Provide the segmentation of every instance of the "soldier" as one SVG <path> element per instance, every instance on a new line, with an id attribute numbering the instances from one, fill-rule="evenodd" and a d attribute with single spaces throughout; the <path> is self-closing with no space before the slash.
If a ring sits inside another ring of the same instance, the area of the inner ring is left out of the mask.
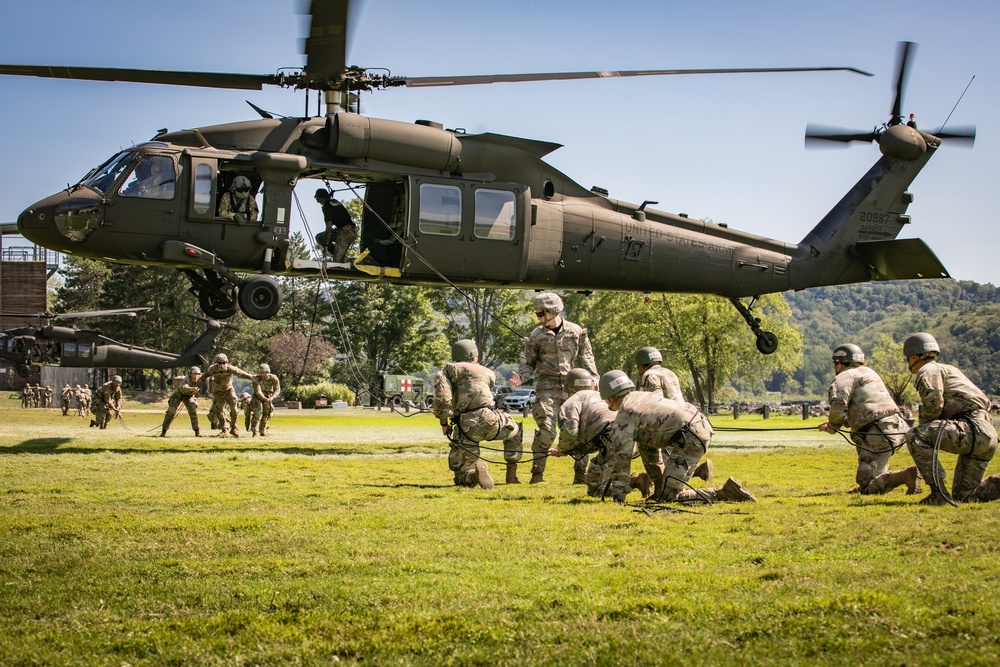
<path id="1" fill-rule="evenodd" d="M 213 364 L 205 375 L 205 379 L 213 379 L 213 409 L 218 406 L 221 429 L 220 437 L 226 437 L 228 434 L 238 438 L 237 420 L 237 402 L 235 390 L 232 381 L 234 375 L 250 380 L 254 379 L 252 375 L 234 366 L 230 366 L 227 354 L 218 354 L 215 358 Z"/>
<path id="2" fill-rule="evenodd" d="M 332 262 L 343 262 L 348 252 L 358 235 L 357 227 L 346 208 L 324 188 L 318 188 L 315 193 L 314 198 L 322 207 L 325 226 L 325 231 L 320 233 L 316 236 L 316 242 L 329 255 Z"/>
<path id="3" fill-rule="evenodd" d="M 60 398 L 63 417 L 67 415 L 71 406 L 71 402 L 73 397 L 73 391 L 69 384 L 65 384 L 60 393 Z"/>
<path id="4" fill-rule="evenodd" d="M 241 175 L 234 178 L 230 187 L 230 191 L 223 194 L 220 200 L 219 209 L 219 217 L 228 220 L 233 220 L 241 225 L 256 221 L 258 214 L 258 208 L 254 197 L 250 195 L 251 184 L 250 179 Z"/>
<path id="5" fill-rule="evenodd" d="M 22 408 L 25 409 L 32 407 L 33 399 L 34 392 L 33 387 L 29 384 L 25 384 L 22 390 Z"/>
<path id="6" fill-rule="evenodd" d="M 618 413 L 611 431 L 607 469 L 604 476 L 613 500 L 622 503 L 632 487 L 648 488 L 651 482 L 654 500 L 682 502 L 701 499 L 743 502 L 757 500 L 732 476 L 720 488 L 684 489 L 698 467 L 698 461 L 707 451 L 713 432 L 708 419 L 693 405 L 664 398 L 659 394 L 634 391 L 635 386 L 624 371 L 614 370 L 602 375 L 599 382 L 600 394 L 610 409 Z M 631 479 L 629 474 L 632 455 L 636 443 L 646 471 Z"/>
<path id="7" fill-rule="evenodd" d="M 51 403 L 53 392 L 51 386 L 46 385 L 42 391 L 42 403 L 41 408 L 47 409 L 51 407 Z"/>
<path id="8" fill-rule="evenodd" d="M 244 415 L 245 430 L 249 431 L 252 417 L 251 406 L 252 397 L 249 392 L 243 392 L 239 400 L 238 409 L 242 411 Z"/>
<path id="9" fill-rule="evenodd" d="M 160 437 L 165 437 L 180 405 L 184 404 L 189 416 L 192 428 L 196 437 L 201 437 L 199 422 L 197 414 L 197 396 L 200 391 L 200 381 L 202 373 L 200 367 L 192 366 L 189 370 L 189 374 L 185 382 L 172 392 L 168 399 L 168 405 L 162 425 Z"/>
<path id="10" fill-rule="evenodd" d="M 266 363 L 261 363 L 258 368 L 259 372 L 253 381 L 253 393 L 250 403 L 250 407 L 252 415 L 250 426 L 251 436 L 257 436 L 266 437 L 268 422 L 273 413 L 273 402 L 280 394 L 280 382 L 278 377 L 270 373 L 270 366 Z"/>
<path id="11" fill-rule="evenodd" d="M 957 368 L 936 361 L 940 348 L 935 338 L 926 332 L 908 336 L 903 345 L 903 353 L 914 379 L 914 386 L 921 398 L 920 424 L 906 432 L 905 440 L 912 456 L 931 491 L 920 504 L 939 505 L 949 501 L 944 486 L 946 474 L 937 457 L 938 449 L 958 455 L 952 487 L 952 497 L 959 501 L 988 501 L 1000 498 L 1000 475 L 993 475 L 983 481 L 986 469 L 997 448 L 997 434 L 992 422 L 988 397 Z"/>
<path id="12" fill-rule="evenodd" d="M 588 370 L 575 368 L 568 372 L 564 381 L 564 389 L 569 396 L 560 408 L 560 431 L 558 446 L 549 450 L 550 456 L 559 457 L 569 455 L 575 458 L 596 452 L 597 454 L 590 462 L 585 475 L 588 496 L 599 497 L 604 492 L 601 484 L 606 464 L 608 438 L 616 413 L 610 410 L 597 390 L 597 384 Z"/>
<path id="13" fill-rule="evenodd" d="M 495 383 L 495 373 L 478 363 L 478 349 L 474 341 L 465 338 L 452 345 L 452 362 L 446 365 L 434 378 L 435 396 L 432 412 L 439 420 L 443 434 L 449 438 L 449 468 L 454 472 L 454 485 L 471 487 L 477 484 L 486 490 L 494 488 L 494 483 L 488 472 L 487 464 L 479 458 L 479 443 L 486 440 L 503 440 L 505 451 L 521 453 L 522 426 L 505 413 L 494 408 L 492 390 Z M 512 482 L 508 471 L 508 483 L 517 483 L 516 476 Z"/>
<path id="14" fill-rule="evenodd" d="M 82 399 L 81 416 L 82 417 L 86 418 L 91 411 L 92 401 L 92 393 L 89 385 L 84 385 L 81 390 Z"/>
<path id="15" fill-rule="evenodd" d="M 42 389 L 39 383 L 36 383 L 34 386 L 32 396 L 32 408 L 39 408 L 41 404 L 42 396 Z"/>
<path id="16" fill-rule="evenodd" d="M 89 405 L 87 407 L 83 397 L 84 391 L 78 383 L 74 390 L 74 397 L 76 401 L 77 416 L 84 418 L 89 411 Z"/>
<path id="17" fill-rule="evenodd" d="M 95 417 L 91 422 L 91 427 L 97 426 L 101 429 L 106 429 L 112 413 L 119 418 L 123 404 L 121 387 L 122 377 L 116 374 L 111 380 L 101 385 L 94 393 L 93 409 Z"/>
<path id="18" fill-rule="evenodd" d="M 511 383 L 515 388 L 536 375 L 536 401 L 531 409 L 537 428 L 532 444 L 533 459 L 531 484 L 542 482 L 546 464 L 546 455 L 555 441 L 557 433 L 557 416 L 566 396 L 563 386 L 563 380 L 578 358 L 581 365 L 596 378 L 598 374 L 586 328 L 559 317 L 564 307 L 561 298 L 553 292 L 542 292 L 534 300 L 534 311 L 539 324 L 525 340 L 525 359 L 520 372 L 512 374 Z M 574 484 L 584 484 L 588 456 L 583 455 L 574 465 Z"/>
<path id="19" fill-rule="evenodd" d="M 678 378 L 674 372 L 662 366 L 662 355 L 658 349 L 650 346 L 639 349 L 635 354 L 635 360 L 640 377 L 640 381 L 638 387 L 639 391 L 659 392 L 666 398 L 677 401 L 684 401 Z"/>
<path id="20" fill-rule="evenodd" d="M 873 370 L 864 366 L 865 357 L 861 348 L 853 344 L 842 344 L 835 349 L 832 356 L 836 378 L 828 390 L 830 409 L 829 420 L 819 425 L 820 430 L 834 435 L 846 422 L 851 428 L 850 438 L 856 445 L 858 461 L 856 476 L 857 492 L 864 494 L 883 494 L 901 485 L 906 485 L 908 496 L 921 491 L 921 478 L 916 465 L 900 471 L 889 472 L 889 458 L 903 446 L 905 433 L 908 427 L 897 406 L 878 374 Z"/>

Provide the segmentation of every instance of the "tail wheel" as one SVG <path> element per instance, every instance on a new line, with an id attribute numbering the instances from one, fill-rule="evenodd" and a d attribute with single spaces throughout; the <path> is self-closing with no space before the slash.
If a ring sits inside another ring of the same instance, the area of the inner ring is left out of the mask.
<path id="1" fill-rule="evenodd" d="M 766 331 L 762 331 L 758 333 L 756 340 L 756 346 L 759 352 L 766 355 L 774 353 L 778 348 L 778 339 L 776 335 L 771 332 Z"/>
<path id="2" fill-rule="evenodd" d="M 279 310 L 283 301 L 283 295 L 277 282 L 269 276 L 258 275 L 250 278 L 239 288 L 237 295 L 240 309 L 251 319 L 264 320 L 272 318 Z"/>

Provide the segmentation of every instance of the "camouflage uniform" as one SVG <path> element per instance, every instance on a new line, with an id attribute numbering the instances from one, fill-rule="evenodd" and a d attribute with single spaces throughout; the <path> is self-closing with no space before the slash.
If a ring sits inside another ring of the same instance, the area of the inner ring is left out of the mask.
<path id="1" fill-rule="evenodd" d="M 343 262 L 358 235 L 358 229 L 346 208 L 336 198 L 331 198 L 328 192 L 322 188 L 316 191 L 315 199 L 321 204 L 326 230 L 316 235 L 317 244 L 329 255 L 332 262 Z"/>
<path id="2" fill-rule="evenodd" d="M 218 418 L 221 425 L 221 435 L 225 436 L 228 433 L 238 437 L 237 428 L 237 398 L 232 382 L 234 376 L 252 380 L 253 376 L 249 373 L 227 363 L 226 364 L 212 364 L 202 379 L 213 379 L 213 410 L 218 408 Z M 220 365 L 225 365 L 225 368 L 219 368 Z"/>
<path id="3" fill-rule="evenodd" d="M 661 393 L 664 398 L 683 402 L 684 398 L 677 375 L 673 371 L 656 364 L 644 372 L 637 387 L 638 391 Z"/>
<path id="4" fill-rule="evenodd" d="M 581 390 L 571 395 L 562 405 L 560 411 L 560 434 L 558 444 L 558 452 L 575 457 L 598 453 L 590 462 L 585 475 L 588 496 L 600 497 L 603 492 L 602 480 L 604 476 L 608 452 L 608 441 L 607 434 L 614 422 L 616 413 L 610 410 L 598 391 L 594 390 Z"/>
<path id="5" fill-rule="evenodd" d="M 106 429 L 111 417 L 111 413 L 120 414 L 123 404 L 120 384 L 112 380 L 101 385 L 94 393 L 93 409 L 95 416 L 91 426 L 96 426 L 102 429 Z"/>
<path id="6" fill-rule="evenodd" d="M 168 398 L 168 406 L 163 420 L 161 436 L 165 436 L 173 420 L 180 405 L 184 405 L 190 418 L 191 426 L 196 436 L 200 436 L 200 427 L 197 412 L 197 396 L 200 391 L 200 377 L 189 377 L 186 382 L 175 389 Z"/>
<path id="7" fill-rule="evenodd" d="M 856 444 L 858 461 L 856 480 L 860 494 L 881 494 L 904 482 L 898 472 L 889 473 L 889 458 L 903 446 L 904 437 L 908 427 L 898 408 L 878 374 L 870 368 L 864 366 L 846 367 L 838 374 L 828 390 L 830 408 L 828 425 L 835 430 L 846 424 L 851 428 L 851 440 Z"/>
<path id="8" fill-rule="evenodd" d="M 435 395 L 432 411 L 443 427 L 452 426 L 449 436 L 450 448 L 448 459 L 449 469 L 453 471 L 455 485 L 472 487 L 479 484 L 492 489 L 492 479 L 488 486 L 482 483 L 486 468 L 485 463 L 479 461 L 480 450 L 479 443 L 483 441 L 504 440 L 505 458 L 508 451 L 520 453 L 521 427 L 508 414 L 495 409 L 492 392 L 495 381 L 495 372 L 473 361 L 449 362 L 437 375 L 434 381 Z"/>
<path id="9" fill-rule="evenodd" d="M 255 222 L 258 216 L 258 207 L 254 197 L 249 193 L 250 181 L 244 176 L 237 176 L 231 185 L 230 191 L 222 194 L 219 205 L 218 214 L 220 218 L 237 221 L 238 225 Z M 237 189 L 242 183 L 247 189 L 242 192 Z"/>
<path id="10" fill-rule="evenodd" d="M 254 435 L 266 436 L 268 423 L 273 413 L 273 401 L 280 393 L 280 381 L 276 375 L 269 373 L 260 373 L 253 379 L 253 390 L 250 405 L 251 414 L 250 433 Z"/>
<path id="11" fill-rule="evenodd" d="M 249 393 L 244 392 L 244 393 L 239 399 L 238 408 L 243 411 L 245 428 L 248 432 L 250 430 L 251 420 L 252 419 L 251 404 L 252 398 Z M 218 412 L 216 412 L 216 419 L 218 415 Z"/>
<path id="12" fill-rule="evenodd" d="M 31 407 L 33 400 L 34 391 L 30 384 L 26 384 L 22 390 L 22 408 L 26 409 Z"/>
<path id="13" fill-rule="evenodd" d="M 67 415 L 71 406 L 71 402 L 73 397 L 73 391 L 70 385 L 66 384 L 60 393 L 60 399 L 63 417 Z"/>
<path id="14" fill-rule="evenodd" d="M 74 392 L 74 397 L 76 401 L 76 405 L 77 415 L 80 417 L 85 417 L 89 412 L 89 403 L 84 398 L 84 390 L 80 385 L 76 385 Z"/>
<path id="15" fill-rule="evenodd" d="M 914 385 L 921 398 L 920 424 L 907 432 L 905 438 L 910 452 L 925 480 L 933 486 L 935 478 L 943 486 L 946 474 L 939 462 L 935 469 L 933 452 L 937 441 L 941 450 L 958 455 L 952 487 L 952 496 L 959 501 L 970 501 L 983 479 L 987 467 L 997 448 L 997 434 L 990 415 L 990 402 L 986 395 L 955 367 L 931 360 L 915 372 Z"/>
<path id="16" fill-rule="evenodd" d="M 53 389 L 49 386 L 47 386 L 42 389 L 42 394 L 41 407 L 47 409 L 51 407 L 51 402 L 53 394 Z"/>
<path id="17" fill-rule="evenodd" d="M 82 404 L 80 416 L 85 418 L 91 411 L 92 402 L 92 393 L 89 385 L 83 387 L 81 391 L 82 399 Z"/>
<path id="18" fill-rule="evenodd" d="M 557 420 L 560 409 L 567 396 L 563 386 L 563 379 L 568 371 L 572 369 L 574 360 L 578 358 L 582 366 L 596 378 L 598 374 L 587 330 L 563 318 L 562 325 L 554 330 L 540 325 L 532 331 L 525 342 L 525 360 L 520 369 L 521 380 L 525 384 L 532 375 L 536 375 L 536 400 L 532 409 L 537 429 L 532 444 L 534 462 L 532 468 L 533 478 L 544 472 L 546 465 L 545 455 L 556 440 L 558 424 Z M 585 454 L 574 466 L 575 473 L 582 477 L 587 469 L 587 458 Z M 521 459 L 519 450 L 513 461 Z"/>
<path id="19" fill-rule="evenodd" d="M 33 389 L 32 398 L 32 407 L 39 408 L 41 404 L 42 396 L 42 388 L 37 382 Z"/>

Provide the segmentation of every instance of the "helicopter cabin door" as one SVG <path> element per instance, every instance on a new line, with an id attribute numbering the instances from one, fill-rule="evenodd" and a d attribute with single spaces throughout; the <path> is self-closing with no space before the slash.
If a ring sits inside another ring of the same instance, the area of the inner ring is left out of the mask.
<path id="1" fill-rule="evenodd" d="M 414 242 L 404 252 L 403 275 L 435 277 L 440 273 L 449 278 L 482 280 L 502 283 L 521 280 L 525 270 L 525 218 L 530 204 L 527 187 L 511 183 L 490 183 L 411 177 L 408 190 L 410 196 L 408 235 Z"/>

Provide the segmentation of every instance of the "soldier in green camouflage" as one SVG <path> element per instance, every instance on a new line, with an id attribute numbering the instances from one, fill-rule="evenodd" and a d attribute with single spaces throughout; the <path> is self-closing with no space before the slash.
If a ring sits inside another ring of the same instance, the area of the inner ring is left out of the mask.
<path id="1" fill-rule="evenodd" d="M 903 353 L 911 372 L 915 374 L 913 384 L 921 398 L 919 425 L 910 429 L 904 436 L 910 452 L 931 491 L 920 504 L 938 505 L 947 502 L 944 487 L 946 473 L 937 459 L 937 451 L 942 450 L 958 455 L 952 487 L 952 497 L 958 501 L 988 501 L 1000 498 L 1000 475 L 993 475 L 983 480 L 985 472 L 997 449 L 997 433 L 992 422 L 989 398 L 957 368 L 936 361 L 940 348 L 935 338 L 927 333 L 917 333 L 904 340 Z"/>
<path id="2" fill-rule="evenodd" d="M 561 406 L 559 416 L 560 431 L 558 446 L 550 449 L 549 454 L 554 457 L 571 456 L 575 459 L 591 454 L 596 454 L 590 461 L 585 476 L 588 496 L 599 497 L 604 493 L 601 483 L 606 465 L 608 434 L 614 422 L 616 413 L 610 410 L 598 392 L 595 378 L 586 369 L 576 368 L 568 372 L 564 381 L 564 388 L 568 397 Z"/>
<path id="3" fill-rule="evenodd" d="M 678 377 L 674 372 L 662 366 L 663 356 L 657 348 L 650 346 L 639 349 L 635 354 L 635 360 L 640 377 L 638 387 L 639 391 L 656 392 L 660 393 L 666 398 L 677 401 L 684 401 Z"/>
<path id="4" fill-rule="evenodd" d="M 546 465 L 546 456 L 557 436 L 559 410 L 567 397 L 563 387 L 563 379 L 574 366 L 575 359 L 596 378 L 598 374 L 587 330 L 559 316 L 564 306 L 560 297 L 552 292 L 541 292 L 534 300 L 534 312 L 540 324 L 526 337 L 524 359 L 519 373 L 512 374 L 511 385 L 517 387 L 535 377 L 536 401 L 531 409 L 537 428 L 532 444 L 533 460 L 531 483 L 544 482 L 543 475 Z M 574 464 L 574 483 L 584 484 L 588 457 L 585 455 Z"/>
<path id="5" fill-rule="evenodd" d="M 864 494 L 883 494 L 905 483 L 908 496 L 921 491 L 921 479 L 917 466 L 912 466 L 900 471 L 889 471 L 890 457 L 903 446 L 907 425 L 898 407 L 878 374 L 873 370 L 864 366 L 865 357 L 862 349 L 853 343 L 837 346 L 832 356 L 836 378 L 828 390 L 830 409 L 829 420 L 819 425 L 819 430 L 835 435 L 844 424 L 851 426 L 850 436 L 857 449 L 858 465 L 856 474 L 857 492 Z"/>
<path id="6" fill-rule="evenodd" d="M 94 392 L 93 401 L 93 411 L 96 417 L 91 422 L 91 427 L 96 426 L 101 429 L 106 429 L 112 414 L 119 417 L 123 406 L 121 386 L 122 380 L 121 376 L 115 375 L 111 380 L 103 384 Z"/>
<path id="7" fill-rule="evenodd" d="M 67 415 L 71 406 L 71 402 L 73 397 L 73 391 L 69 384 L 65 384 L 60 393 L 60 400 L 63 417 Z"/>
<path id="8" fill-rule="evenodd" d="M 618 413 L 610 437 L 611 442 L 605 479 L 612 497 L 616 502 L 623 502 L 631 488 L 652 486 L 654 500 L 683 502 L 701 499 L 743 502 L 757 500 L 731 477 L 719 488 L 684 489 L 696 470 L 700 459 L 706 452 L 714 432 L 708 419 L 693 405 L 664 398 L 659 394 L 634 391 L 635 385 L 623 371 L 615 370 L 602 375 L 599 382 L 600 394 L 610 409 Z M 641 473 L 635 481 L 630 476 L 631 459 L 636 444 L 649 481 L 642 480 Z"/>
<path id="9" fill-rule="evenodd" d="M 250 392 L 245 392 L 239 397 L 238 406 L 238 410 L 242 411 L 244 415 L 244 421 L 245 429 L 249 432 L 252 418 L 251 404 L 252 398 Z M 216 412 L 216 419 L 218 419 L 218 412 Z"/>
<path id="10" fill-rule="evenodd" d="M 213 409 L 218 407 L 218 417 L 221 428 L 220 438 L 231 435 L 238 438 L 237 419 L 237 399 L 232 380 L 235 375 L 252 381 L 253 376 L 249 373 L 229 364 L 227 354 L 220 353 L 216 356 L 204 378 L 213 380 Z"/>
<path id="11" fill-rule="evenodd" d="M 253 381 L 253 391 L 250 406 L 252 416 L 250 426 L 251 436 L 259 435 L 263 438 L 267 436 L 268 423 L 273 413 L 273 402 L 280 394 L 280 382 L 278 377 L 270 372 L 269 364 L 261 363 L 258 374 Z"/>
<path id="12" fill-rule="evenodd" d="M 200 391 L 201 368 L 194 366 L 189 369 L 189 373 L 184 383 L 175 389 L 168 399 L 168 407 L 163 420 L 160 437 L 165 437 L 180 405 L 184 405 L 188 413 L 192 429 L 197 437 L 201 437 L 199 422 L 197 414 L 197 396 Z"/>
<path id="13" fill-rule="evenodd" d="M 32 406 L 34 391 L 32 385 L 26 383 L 22 390 L 22 408 L 25 409 L 29 408 Z"/>
<path id="14" fill-rule="evenodd" d="M 464 338 L 452 346 L 452 361 L 437 374 L 434 381 L 435 394 L 432 412 L 439 420 L 443 434 L 450 439 L 449 468 L 453 471 L 455 485 L 469 487 L 478 485 L 485 489 L 495 488 L 485 461 L 481 460 L 479 442 L 503 439 L 505 451 L 520 453 L 522 433 L 521 426 L 505 413 L 495 409 L 492 392 L 496 380 L 494 372 L 478 363 L 478 349 L 474 341 Z M 516 476 L 512 482 L 508 473 L 508 483 L 517 483 Z"/>

